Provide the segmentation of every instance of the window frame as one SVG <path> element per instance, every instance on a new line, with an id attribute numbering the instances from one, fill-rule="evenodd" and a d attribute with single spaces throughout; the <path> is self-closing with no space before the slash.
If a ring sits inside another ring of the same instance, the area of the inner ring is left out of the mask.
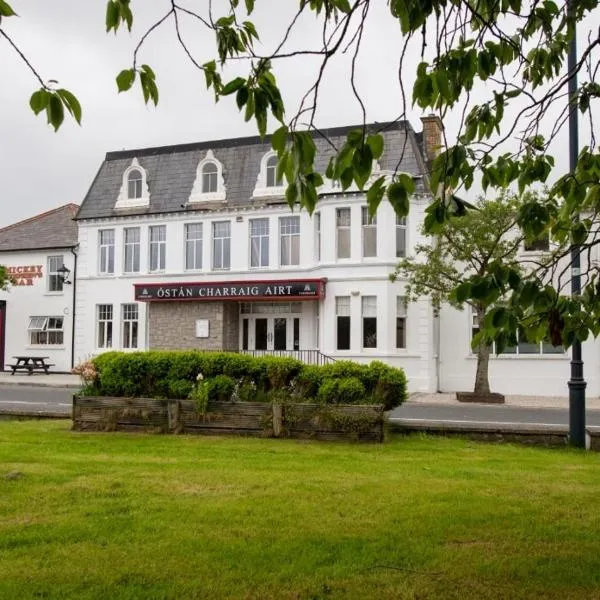
<path id="1" fill-rule="evenodd" d="M 279 265 L 282 267 L 296 267 L 300 265 L 300 232 L 301 230 L 300 217 L 296 215 L 284 216 L 279 217 L 278 225 L 279 233 Z M 284 244 L 289 246 L 287 250 L 289 262 L 284 262 Z M 297 254 L 297 259 L 294 263 L 294 254 Z"/>
<path id="2" fill-rule="evenodd" d="M 166 225 L 154 225 L 149 226 L 148 239 L 149 248 L 148 263 L 148 269 L 150 273 L 164 272 L 166 268 L 167 232 Z M 162 239 L 153 239 L 153 232 L 162 232 L 163 234 Z M 157 250 L 155 257 L 153 254 L 153 249 L 155 246 Z M 154 259 L 154 258 L 156 258 L 156 265 Z"/>
<path id="3" fill-rule="evenodd" d="M 405 258 L 407 254 L 407 217 L 401 217 L 395 213 L 395 258 Z M 403 246 L 400 253 L 399 244 L 399 235 L 401 231 L 402 233 Z"/>
<path id="4" fill-rule="evenodd" d="M 322 249 L 321 244 L 322 240 L 321 235 L 321 212 L 319 211 L 314 214 L 314 228 L 315 241 L 314 254 L 316 262 L 320 262 L 322 255 Z"/>
<path id="5" fill-rule="evenodd" d="M 203 164 L 201 173 L 202 177 L 202 194 L 216 194 L 218 191 L 218 187 L 219 169 L 216 163 L 211 160 L 209 160 Z M 213 170 L 208 171 L 209 168 Z"/>
<path id="6" fill-rule="evenodd" d="M 116 240 L 115 231 L 114 227 L 109 229 L 102 229 L 98 230 L 98 275 L 114 275 L 116 270 L 115 259 L 115 254 Z M 112 240 L 108 243 L 103 243 L 103 234 L 108 234 L 111 233 Z M 112 269 L 108 269 L 109 266 L 112 259 Z M 107 268 L 103 270 L 103 264 L 104 262 Z"/>
<path id="7" fill-rule="evenodd" d="M 127 172 L 127 200 L 132 201 L 140 200 L 143 195 L 143 175 L 140 168 L 134 167 Z M 132 196 L 132 183 L 134 192 Z M 137 177 L 132 177 L 137 174 Z"/>
<path id="8" fill-rule="evenodd" d="M 211 227 L 212 241 L 212 270 L 217 270 L 221 271 L 230 270 L 231 266 L 231 221 L 228 220 L 224 221 L 212 221 Z M 216 232 L 217 226 L 227 224 L 227 235 L 220 235 L 217 237 Z M 220 260 L 220 266 L 216 265 L 217 248 L 219 248 Z M 227 254 L 227 265 L 224 259 Z"/>
<path id="9" fill-rule="evenodd" d="M 495 342 L 493 342 L 490 351 L 490 358 L 502 358 L 513 357 L 518 358 L 523 357 L 527 358 L 538 357 L 547 357 L 551 356 L 560 357 L 567 357 L 567 352 L 563 347 L 553 346 L 548 342 L 543 341 L 538 343 L 524 342 L 519 341 L 519 332 L 517 332 L 517 345 L 508 347 L 512 349 L 507 352 L 507 348 L 501 353 L 497 355 Z M 470 308 L 470 323 L 469 351 L 470 355 L 476 357 L 478 353 L 472 348 L 471 343 L 475 334 L 480 331 L 477 315 L 474 310 Z M 526 345 L 532 346 L 534 344 L 538 346 L 538 352 L 523 352 L 520 347 Z M 549 346 L 552 348 L 561 348 L 561 351 L 544 351 L 544 348 Z"/>
<path id="10" fill-rule="evenodd" d="M 31 316 L 29 322 L 27 330 L 28 336 L 29 346 L 49 346 L 60 347 L 64 346 L 64 316 Z M 33 335 L 44 337 L 39 337 L 34 341 Z M 60 322 L 60 326 L 57 326 L 56 322 Z M 34 320 L 36 320 L 36 326 L 34 326 Z"/>
<path id="11" fill-rule="evenodd" d="M 96 348 L 101 349 L 108 349 L 113 348 L 114 336 L 114 309 L 113 304 L 96 304 L 96 334 L 95 338 Z M 103 317 L 102 313 L 102 309 L 106 311 Z M 100 343 L 101 339 L 104 340 L 103 344 Z M 105 309 L 111 309 L 108 311 Z"/>
<path id="12" fill-rule="evenodd" d="M 130 274 L 140 273 L 141 267 L 141 227 L 125 227 L 123 230 L 123 273 Z M 128 241 L 128 234 L 137 232 L 137 240 Z M 131 269 L 128 268 L 128 259 L 131 264 Z M 137 260 L 137 270 L 136 267 L 136 258 Z M 127 255 L 131 252 L 131 256 Z"/>
<path id="13" fill-rule="evenodd" d="M 203 222 L 197 223 L 184 223 L 184 263 L 186 271 L 200 271 L 202 268 L 204 255 L 203 254 L 204 231 Z M 199 237 L 191 238 L 189 236 L 191 227 L 197 228 L 199 231 Z M 189 255 L 188 250 L 191 245 L 192 249 L 192 254 L 194 258 L 194 266 L 190 266 L 188 262 Z"/>
<path id="14" fill-rule="evenodd" d="M 139 349 L 139 303 L 123 303 L 121 306 L 121 348 L 126 349 Z M 131 310 L 135 308 L 135 313 Z M 135 344 L 131 341 L 135 339 Z"/>
<path id="15" fill-rule="evenodd" d="M 352 322 L 351 315 L 351 296 L 335 296 L 335 304 L 336 326 L 335 338 L 336 350 L 341 351 L 347 351 L 351 350 L 352 344 L 352 330 L 351 326 Z M 340 332 L 342 328 L 343 323 L 344 335 L 344 342 L 347 335 L 347 344 L 343 345 L 348 347 L 342 347 Z"/>
<path id="16" fill-rule="evenodd" d="M 377 217 L 376 213 L 373 217 L 368 216 L 368 206 L 361 206 L 361 217 L 362 251 L 362 258 L 377 258 L 378 254 L 377 231 Z M 374 240 L 374 253 L 367 255 L 366 252 L 366 246 L 367 234 L 373 235 Z"/>
<path id="17" fill-rule="evenodd" d="M 64 279 L 62 274 L 57 270 L 64 266 L 64 255 L 53 255 L 47 257 L 47 271 L 48 275 L 47 288 L 47 293 L 58 294 L 64 292 Z M 54 265 L 52 264 L 54 260 L 58 260 L 58 264 Z"/>
<path id="18" fill-rule="evenodd" d="M 265 268 L 269 267 L 270 263 L 270 219 L 268 218 L 257 218 L 249 219 L 249 242 L 250 268 L 254 269 Z M 254 226 L 264 225 L 266 222 L 266 231 L 253 231 Z M 258 245 L 256 248 L 258 253 L 255 257 L 255 247 L 254 240 L 258 240 Z"/>
<path id="19" fill-rule="evenodd" d="M 352 236 L 351 232 L 352 224 L 352 211 L 350 207 L 338 207 L 335 209 L 336 227 L 336 260 L 349 260 L 352 256 Z M 342 238 L 341 233 L 347 234 L 347 256 L 341 256 L 340 247 L 340 241 Z M 340 225 L 342 213 L 348 215 L 348 223 Z"/>
<path id="20" fill-rule="evenodd" d="M 274 188 L 278 188 L 282 187 L 283 183 L 282 179 L 277 180 L 277 174 L 278 158 L 275 154 L 271 154 L 267 159 L 265 163 L 265 187 L 270 189 Z"/>
<path id="21" fill-rule="evenodd" d="M 395 346 L 397 350 L 407 350 L 407 325 L 408 321 L 407 316 L 408 310 L 408 302 L 406 296 L 398 295 L 396 298 L 396 335 Z M 400 328 L 402 331 L 402 340 L 399 345 L 399 334 Z M 398 327 L 402 322 L 402 328 Z"/>
<path id="22" fill-rule="evenodd" d="M 369 350 L 377 349 L 378 345 L 377 326 L 377 296 L 369 295 L 361 296 L 361 334 L 362 348 Z M 374 332 L 367 333 L 367 327 L 371 328 L 374 324 Z M 371 301 L 374 300 L 374 306 L 368 306 L 368 301 Z M 373 342 L 368 340 L 368 336 L 373 337 Z M 374 312 L 374 316 L 366 313 Z"/>

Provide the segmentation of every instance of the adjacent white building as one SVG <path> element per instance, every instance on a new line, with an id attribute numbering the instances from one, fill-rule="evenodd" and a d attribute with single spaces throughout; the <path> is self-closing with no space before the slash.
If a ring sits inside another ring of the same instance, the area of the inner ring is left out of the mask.
<path id="1" fill-rule="evenodd" d="M 12 282 L 7 291 L 0 291 L 0 367 L 15 363 L 14 356 L 46 356 L 54 371 L 68 372 L 72 368 L 73 352 L 73 300 L 76 289 L 74 284 L 76 272 L 77 226 L 73 219 L 79 207 L 73 203 L 58 208 L 7 227 L 0 229 L 0 263 L 8 269 Z"/>

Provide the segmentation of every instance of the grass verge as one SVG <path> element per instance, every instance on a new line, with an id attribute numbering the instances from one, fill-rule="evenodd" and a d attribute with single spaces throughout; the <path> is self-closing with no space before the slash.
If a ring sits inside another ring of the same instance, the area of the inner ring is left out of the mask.
<path id="1" fill-rule="evenodd" d="M 0 598 L 155 599 L 214 598 L 328 598 L 559 599 L 600 597 L 600 455 L 567 450 L 548 450 L 425 437 L 395 438 L 383 445 L 328 444 L 292 441 L 231 438 L 71 433 L 67 421 L 0 422 Z"/>

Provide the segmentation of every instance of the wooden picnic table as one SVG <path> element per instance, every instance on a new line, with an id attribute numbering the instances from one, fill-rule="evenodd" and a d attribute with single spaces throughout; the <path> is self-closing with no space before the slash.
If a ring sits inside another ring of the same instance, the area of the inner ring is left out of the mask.
<path id="1" fill-rule="evenodd" d="M 17 363 L 8 365 L 12 370 L 11 375 L 14 375 L 16 371 L 27 371 L 30 376 L 34 371 L 43 371 L 47 374 L 49 374 L 49 368 L 55 365 L 54 364 L 45 362 L 50 358 L 46 356 L 40 356 L 23 355 L 19 356 L 13 356 Z"/>

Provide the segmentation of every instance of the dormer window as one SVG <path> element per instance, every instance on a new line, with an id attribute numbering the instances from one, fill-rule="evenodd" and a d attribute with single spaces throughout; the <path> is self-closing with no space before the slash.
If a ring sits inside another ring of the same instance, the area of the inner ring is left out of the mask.
<path id="1" fill-rule="evenodd" d="M 202 174 L 202 193 L 213 193 L 217 192 L 218 169 L 215 163 L 211 162 L 207 162 L 203 167 Z"/>
<path id="2" fill-rule="evenodd" d="M 142 197 L 142 174 L 138 169 L 134 169 L 129 172 L 128 177 L 128 199 L 138 199 Z"/>
<path id="3" fill-rule="evenodd" d="M 209 201 L 224 201 L 226 198 L 226 191 L 223 174 L 223 166 L 215 156 L 212 150 L 208 150 L 204 158 L 199 161 L 196 172 L 196 177 L 189 198 L 189 203 Z"/>
<path id="4" fill-rule="evenodd" d="M 133 158 L 132 163 L 124 170 L 122 183 L 116 203 L 114 208 L 127 208 L 144 207 L 149 205 L 150 196 L 146 171 L 140 164 L 136 158 Z"/>
<path id="5" fill-rule="evenodd" d="M 261 159 L 260 169 L 258 174 L 255 188 L 253 194 L 254 197 L 274 196 L 283 196 L 285 192 L 285 185 L 283 180 L 277 178 L 277 168 L 278 160 L 277 155 L 273 152 L 267 152 Z"/>
<path id="6" fill-rule="evenodd" d="M 281 180 L 277 181 L 277 165 L 278 161 L 276 156 L 274 154 L 268 158 L 266 165 L 266 187 L 272 187 L 281 186 Z"/>

